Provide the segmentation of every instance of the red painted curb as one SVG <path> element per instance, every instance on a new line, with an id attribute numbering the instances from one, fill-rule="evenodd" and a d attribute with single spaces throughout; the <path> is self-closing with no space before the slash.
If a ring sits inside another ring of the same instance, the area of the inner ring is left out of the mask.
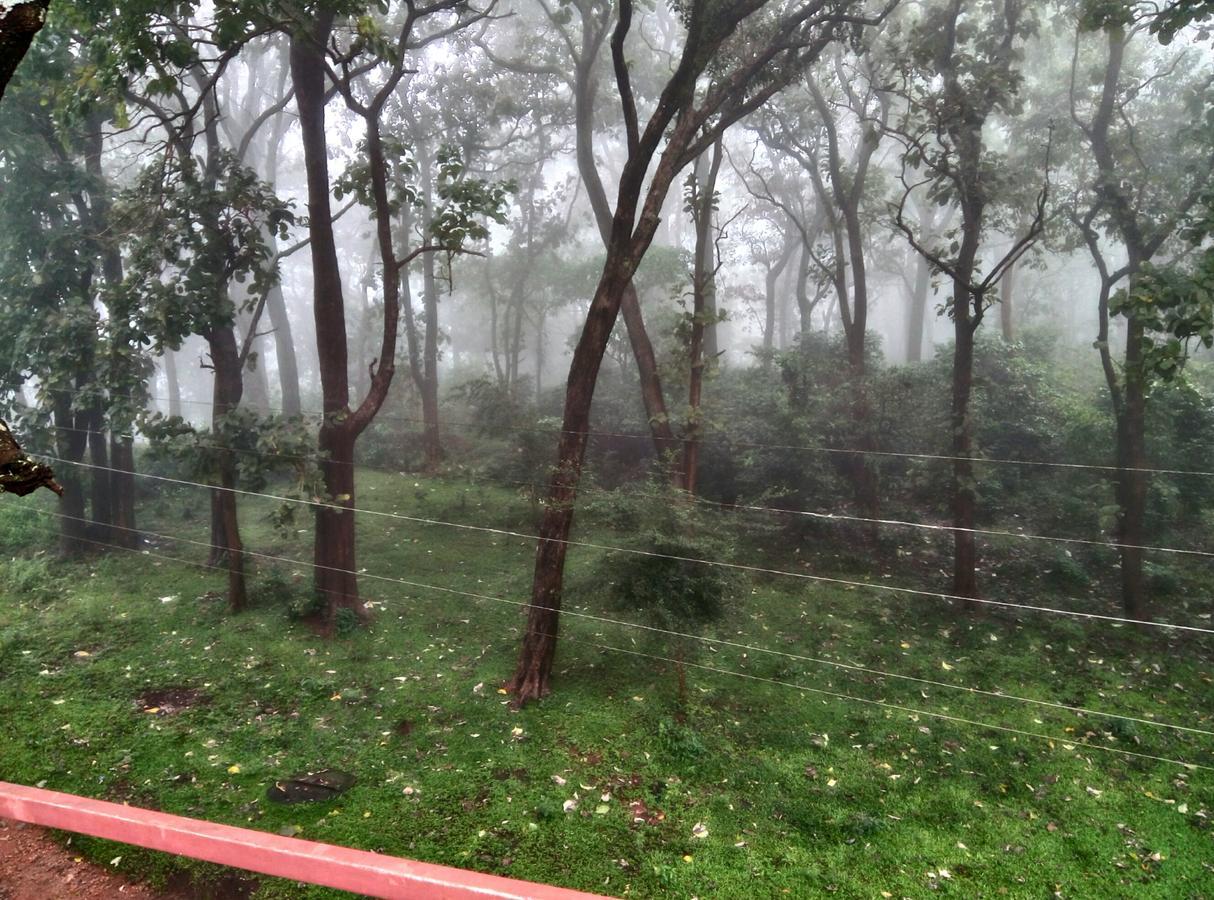
<path id="1" fill-rule="evenodd" d="M 471 898 L 512 898 L 516 900 L 587 900 L 598 895 L 293 838 L 40 789 L 0 782 L 0 817 L 98 837 L 265 874 L 345 890 L 387 900 L 467 900 Z"/>

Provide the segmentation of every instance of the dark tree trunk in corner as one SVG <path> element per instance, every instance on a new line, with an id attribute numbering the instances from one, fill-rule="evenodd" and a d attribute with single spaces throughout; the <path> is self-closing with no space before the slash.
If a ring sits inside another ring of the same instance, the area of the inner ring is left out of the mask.
<path id="1" fill-rule="evenodd" d="M 32 2 L 7 3 L 0 6 L 0 94 L 1 98 L 18 65 L 27 52 L 34 38 L 45 22 L 49 0 L 32 0 Z"/>

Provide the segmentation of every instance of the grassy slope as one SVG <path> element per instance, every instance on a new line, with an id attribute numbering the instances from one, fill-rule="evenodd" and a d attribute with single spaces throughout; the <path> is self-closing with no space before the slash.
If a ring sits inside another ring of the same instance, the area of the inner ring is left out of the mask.
<path id="1" fill-rule="evenodd" d="M 845 896 L 1214 897 L 1214 774 L 1011 734 L 700 669 L 690 671 L 692 702 L 684 717 L 676 706 L 674 676 L 665 663 L 602 649 L 598 643 L 661 656 L 661 644 L 634 630 L 567 616 L 554 696 L 541 704 L 513 712 L 497 689 L 510 672 L 521 616 L 517 606 L 364 579 L 379 614 L 373 627 L 328 644 L 265 604 L 233 621 L 207 592 L 223 589 L 219 572 L 117 552 L 77 566 L 10 563 L 0 573 L 0 778 L 269 830 L 618 895 L 692 897 Z M 813 657 L 1214 729 L 1209 645 L 1059 618 L 986 614 L 971 618 L 930 600 L 771 579 L 750 583 L 718 637 Z M 954 716 L 1214 765 L 1214 740 L 828 667 L 803 660 L 719 647 L 696 658 L 704 665 Z M 526 596 L 532 545 L 519 539 L 364 517 L 360 560 L 369 572 L 520 601 Z M 505 491 L 369 473 L 360 481 L 362 506 L 530 531 L 527 504 Z M 329 805 L 269 805 L 264 789 L 275 778 L 326 765 L 356 773 L 359 785 Z M 205 497 L 185 488 L 148 505 L 142 526 L 205 541 Z M 0 537 L 14 552 L 37 543 L 55 520 L 30 514 L 31 502 L 3 499 Z M 268 507 L 245 503 L 246 540 L 261 551 L 306 560 L 310 531 L 286 541 L 264 522 Z M 144 851 L 76 839 L 90 854 L 141 874 L 167 873 L 180 863 Z M 197 688 L 209 699 L 170 715 L 144 712 L 139 696 L 164 686 Z M 258 897 L 330 895 L 266 880 Z M 582 589 L 573 609 L 609 615 L 593 592 Z M 166 545 L 155 551 L 201 561 L 200 547 Z M 573 579 L 592 562 L 589 552 L 574 550 Z M 633 823 L 633 801 L 641 802 L 649 823 Z M 619 540 L 583 524 L 582 537 Z"/>

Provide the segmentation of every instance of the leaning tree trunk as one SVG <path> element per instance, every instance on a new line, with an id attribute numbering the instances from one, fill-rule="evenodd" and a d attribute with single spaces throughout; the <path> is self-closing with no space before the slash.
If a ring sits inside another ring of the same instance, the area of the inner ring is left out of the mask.
<path id="1" fill-rule="evenodd" d="M 1010 344 L 1015 341 L 1014 316 L 1014 306 L 1016 271 L 1017 265 L 1013 263 L 1008 265 L 1004 274 L 1000 280 L 1000 314 L 1001 334 L 1004 342 Z"/>
<path id="2" fill-rule="evenodd" d="M 558 449 L 558 464 L 551 479 L 549 497 L 540 525 L 531 601 L 526 629 L 516 670 L 507 688 L 521 704 L 548 694 L 558 632 L 564 565 L 573 519 L 576 490 L 586 452 L 593 394 L 603 357 L 629 280 L 620 276 L 609 257 L 573 356 L 566 391 L 563 423 Z"/>

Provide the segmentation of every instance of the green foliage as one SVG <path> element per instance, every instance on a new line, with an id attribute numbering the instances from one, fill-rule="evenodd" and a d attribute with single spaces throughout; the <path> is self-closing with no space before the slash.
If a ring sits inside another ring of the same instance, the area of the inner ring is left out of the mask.
<path id="1" fill-rule="evenodd" d="M 606 586 L 610 606 L 643 619 L 654 628 L 697 635 L 722 618 L 739 581 L 728 569 L 705 565 L 694 560 L 727 558 L 730 544 L 725 535 L 715 532 L 712 523 L 695 503 L 661 481 L 615 492 L 586 502 L 591 515 L 630 535 L 628 546 L 643 553 L 608 553 L 591 575 L 594 584 Z M 685 639 L 671 635 L 661 635 L 662 642 L 680 644 L 682 654 L 692 645 Z"/>
<path id="2" fill-rule="evenodd" d="M 1214 251 L 1209 251 L 1203 260 L 1204 264 L 1187 272 L 1177 267 L 1146 265 L 1138 275 L 1131 289 L 1120 291 L 1110 299 L 1110 313 L 1138 321 L 1145 330 L 1140 347 L 1140 376 L 1149 381 L 1156 379 L 1170 382 L 1181 372 L 1195 345 L 1208 349 L 1214 346 Z"/>
<path id="3" fill-rule="evenodd" d="M 151 462 L 170 462 L 175 476 L 204 484 L 218 484 L 222 459 L 229 453 L 234 456 L 238 488 L 247 491 L 265 491 L 272 477 L 285 473 L 291 474 L 290 484 L 277 489 L 289 497 L 306 498 L 323 497 L 325 492 L 315 449 L 315 436 L 304 420 L 260 415 L 248 409 L 238 408 L 215 420 L 210 429 L 200 429 L 180 418 L 155 414 L 142 418 L 139 429 L 149 438 L 149 458 Z M 294 527 L 301 512 L 298 503 L 283 503 L 271 513 L 271 520 L 280 531 Z"/>
<path id="4" fill-rule="evenodd" d="M 483 221 L 487 218 L 500 224 L 506 222 L 505 211 L 509 196 L 518 190 L 514 181 L 491 181 L 467 177 L 463 158 L 458 148 L 451 145 L 442 145 L 436 155 L 437 178 L 434 185 L 438 203 L 431 215 L 429 226 L 430 235 L 441 245 L 451 250 L 458 249 L 468 242 L 488 240 L 489 232 Z"/>
<path id="5" fill-rule="evenodd" d="M 234 285 L 249 283 L 246 305 L 251 305 L 277 282 L 278 272 L 266 236 L 285 238 L 295 219 L 289 205 L 279 200 L 271 188 L 229 153 L 222 153 L 202 172 L 193 159 L 182 160 L 178 154 L 170 154 L 145 169 L 134 187 L 122 195 L 116 218 L 126 237 L 129 250 L 125 290 L 140 299 L 141 338 L 157 348 L 177 348 L 189 334 L 204 334 L 232 324 L 237 307 L 228 294 Z"/>
<path id="6" fill-rule="evenodd" d="M 396 216 L 404 206 L 419 207 L 421 202 L 420 191 L 416 183 L 418 165 L 414 149 L 395 137 L 382 137 L 381 144 L 385 163 L 387 167 L 386 180 L 389 190 L 389 211 Z M 372 218 L 377 215 L 372 190 L 370 163 L 367 154 L 367 144 L 364 138 L 358 143 L 355 159 L 333 183 L 333 195 L 340 201 L 348 195 L 354 196 L 361 205 L 371 210 Z"/>

